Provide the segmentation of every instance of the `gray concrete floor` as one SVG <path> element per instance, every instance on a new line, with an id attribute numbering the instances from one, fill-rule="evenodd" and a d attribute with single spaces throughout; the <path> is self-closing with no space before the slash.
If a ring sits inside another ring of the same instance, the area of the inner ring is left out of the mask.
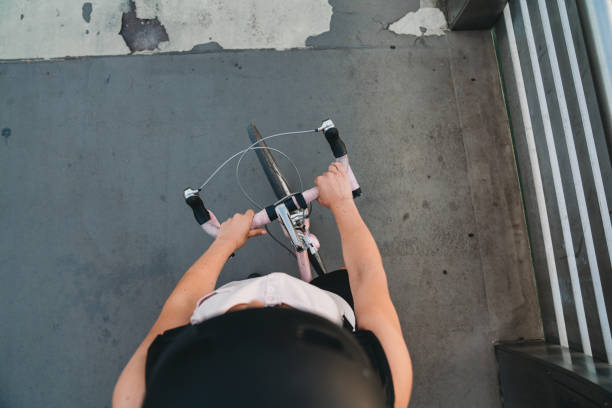
<path id="1" fill-rule="evenodd" d="M 443 38 L 397 36 L 374 24 L 357 33 L 350 22 L 378 16 L 390 22 L 407 11 L 399 0 L 377 10 L 357 1 L 343 22 L 332 21 L 332 33 L 309 40 L 314 49 L 283 51 L 216 51 L 190 54 L 94 58 L 57 62 L 0 64 L 0 127 L 12 129 L 0 142 L 0 202 L 2 283 L 0 290 L 1 351 L 0 406 L 109 406 L 112 388 L 121 369 L 152 324 L 162 304 L 181 275 L 212 241 L 199 230 L 181 196 L 184 187 L 198 185 L 223 159 L 247 144 L 246 125 L 253 120 L 263 133 L 311 128 L 328 116 L 335 120 L 349 149 L 351 161 L 365 194 L 357 203 L 382 252 L 394 303 L 397 307 L 414 364 L 415 381 L 412 407 L 491 407 L 500 406 L 492 344 L 496 339 L 541 338 L 541 327 L 517 179 L 492 42 L 488 32 L 449 33 Z M 224 268 L 219 284 L 257 272 L 282 271 L 298 274 L 294 261 L 266 237 L 251 241 Z M 332 157 L 324 140 L 317 135 L 273 142 L 295 160 L 307 185 L 326 168 Z M 233 180 L 233 169 L 225 170 L 204 195 L 208 206 L 222 219 L 249 206 Z M 330 213 L 316 205 L 312 228 L 322 241 L 324 259 L 331 268 L 342 265 L 339 240 Z M 241 176 L 246 186 L 264 204 L 274 200 L 254 157 L 247 159 Z"/>

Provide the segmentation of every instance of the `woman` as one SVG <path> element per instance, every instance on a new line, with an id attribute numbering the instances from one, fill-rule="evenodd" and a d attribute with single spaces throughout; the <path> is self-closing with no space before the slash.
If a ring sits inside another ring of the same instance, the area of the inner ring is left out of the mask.
<path id="1" fill-rule="evenodd" d="M 281 273 L 234 282 L 215 290 L 217 279 L 228 257 L 252 237 L 264 234 L 265 230 L 250 230 L 254 211 L 234 215 L 222 224 L 217 238 L 181 279 L 165 303 L 159 317 L 120 375 L 113 394 L 113 407 L 168 406 L 301 406 L 382 406 L 407 407 L 412 387 L 412 366 L 396 311 L 391 301 L 381 257 L 375 242 L 354 204 L 348 179 L 342 166 L 335 162 L 315 182 L 319 190 L 319 203 L 332 211 L 340 233 L 346 269 L 326 274 L 308 283 Z"/>

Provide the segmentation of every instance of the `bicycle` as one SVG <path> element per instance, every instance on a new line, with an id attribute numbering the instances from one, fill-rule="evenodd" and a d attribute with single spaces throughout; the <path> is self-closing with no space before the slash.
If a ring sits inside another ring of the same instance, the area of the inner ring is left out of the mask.
<path id="1" fill-rule="evenodd" d="M 298 265 L 301 279 L 307 282 L 312 280 L 311 264 L 318 275 L 326 274 L 327 270 L 319 254 L 320 243 L 316 236 L 310 232 L 310 221 L 309 217 L 311 210 L 310 204 L 319 197 L 318 187 L 313 187 L 301 192 L 293 192 L 279 168 L 272 151 L 279 153 L 289 159 L 287 155 L 279 150 L 267 146 L 266 140 L 283 135 L 296 134 L 312 132 L 323 132 L 336 161 L 342 164 L 348 176 L 354 198 L 361 196 L 361 189 L 350 166 L 345 145 L 340 137 L 339 133 L 332 120 L 327 119 L 317 128 L 313 130 L 281 133 L 265 137 L 262 136 L 254 124 L 249 125 L 247 129 L 252 143 L 249 147 L 233 155 L 216 169 L 199 189 L 188 188 L 184 189 L 184 198 L 193 211 L 194 217 L 203 230 L 212 237 L 216 237 L 221 224 L 212 211 L 206 208 L 199 194 L 206 185 L 217 173 L 224 166 L 237 156 L 241 155 L 236 168 L 236 176 L 242 159 L 250 150 L 255 150 L 267 178 L 277 198 L 275 203 L 264 208 L 255 214 L 251 228 L 259 228 L 264 227 L 278 219 L 285 235 L 291 241 Z M 253 204 L 257 205 L 244 190 L 237 176 L 238 184 L 245 195 Z M 284 246 L 277 238 L 270 234 L 273 239 Z"/>

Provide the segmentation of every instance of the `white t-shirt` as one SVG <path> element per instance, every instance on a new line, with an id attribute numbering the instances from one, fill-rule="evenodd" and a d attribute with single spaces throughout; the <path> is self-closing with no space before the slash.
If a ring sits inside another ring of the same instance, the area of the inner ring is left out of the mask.
<path id="1" fill-rule="evenodd" d="M 275 272 L 261 277 L 231 282 L 202 297 L 199 301 L 190 319 L 193 325 L 216 316 L 226 313 L 229 308 L 241 303 L 248 303 L 255 300 L 262 302 L 265 307 L 275 306 L 281 304 L 286 304 L 296 309 L 315 314 L 327 319 L 341 326 L 343 325 L 343 318 L 347 319 L 350 324 L 355 328 L 355 316 L 351 307 L 343 298 L 336 294 L 319 288 L 311 284 L 283 273 Z"/>

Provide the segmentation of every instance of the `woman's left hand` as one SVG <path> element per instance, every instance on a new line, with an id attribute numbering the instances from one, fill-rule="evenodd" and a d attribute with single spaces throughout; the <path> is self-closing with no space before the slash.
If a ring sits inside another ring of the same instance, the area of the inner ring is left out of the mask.
<path id="1" fill-rule="evenodd" d="M 251 227 L 254 215 L 254 211 L 250 209 L 243 214 L 237 213 L 232 217 L 228 219 L 221 224 L 219 232 L 217 236 L 216 241 L 225 243 L 231 247 L 233 252 L 244 245 L 248 239 L 252 237 L 266 234 L 266 230 L 261 228 L 255 229 L 251 229 Z"/>

